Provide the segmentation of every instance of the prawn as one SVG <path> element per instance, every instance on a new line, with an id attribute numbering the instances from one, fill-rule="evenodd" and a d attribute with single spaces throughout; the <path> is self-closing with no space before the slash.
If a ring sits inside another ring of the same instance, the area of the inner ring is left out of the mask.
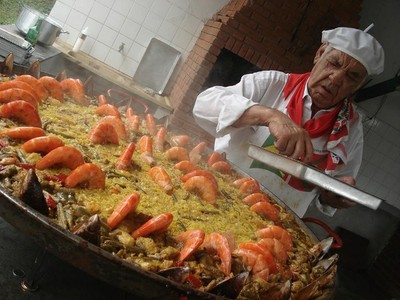
<path id="1" fill-rule="evenodd" d="M 48 153 L 58 147 L 64 146 L 64 142 L 59 138 L 56 136 L 41 136 L 39 137 L 33 138 L 21 145 L 21 149 L 29 153 L 35 152 L 40 153 Z"/>
<path id="2" fill-rule="evenodd" d="M 210 168 L 215 162 L 220 161 L 225 159 L 223 154 L 222 154 L 218 152 L 214 151 L 209 157 L 207 161 L 207 164 Z"/>
<path id="3" fill-rule="evenodd" d="M 256 251 L 249 249 L 242 248 L 238 248 L 233 252 L 237 255 L 242 257 L 244 264 L 251 268 L 251 274 L 256 278 L 260 278 L 266 281 L 268 280 L 270 271 L 267 259 L 261 254 L 260 254 Z"/>
<path id="4" fill-rule="evenodd" d="M 132 107 L 128 107 L 126 110 L 125 116 L 127 117 L 125 118 L 129 118 L 135 115 L 136 115 L 136 113 Z"/>
<path id="5" fill-rule="evenodd" d="M 140 201 L 140 195 L 135 192 L 127 196 L 121 201 L 118 204 L 115 208 L 112 213 L 107 219 L 107 223 L 111 230 L 115 228 L 128 214 L 136 210 L 137 207 Z"/>
<path id="6" fill-rule="evenodd" d="M 163 125 L 162 127 L 160 127 L 156 134 L 154 139 L 155 145 L 155 149 L 161 152 L 165 151 L 164 150 L 164 146 L 166 139 L 166 129 Z"/>
<path id="7" fill-rule="evenodd" d="M 80 81 L 76 80 L 72 78 L 68 78 L 64 79 L 60 82 L 62 90 L 76 102 L 83 105 L 89 105 L 88 101 L 85 96 L 85 92 L 83 86 Z"/>
<path id="8" fill-rule="evenodd" d="M 61 146 L 54 149 L 49 152 L 36 163 L 36 167 L 38 170 L 42 170 L 58 165 L 68 168 L 72 170 L 76 169 L 79 166 L 85 163 L 83 156 L 80 151 L 76 148 L 72 146 Z"/>
<path id="9" fill-rule="evenodd" d="M 242 184 L 246 181 L 253 179 L 249 177 L 242 177 L 240 178 L 235 180 L 235 181 L 231 184 L 235 187 L 239 189 Z"/>
<path id="10" fill-rule="evenodd" d="M 160 187 L 162 187 L 165 192 L 170 196 L 173 192 L 173 184 L 168 174 L 164 169 L 157 166 L 153 166 L 149 171 L 148 174 L 153 181 L 157 183 Z"/>
<path id="11" fill-rule="evenodd" d="M 179 170 L 185 174 L 189 173 L 197 169 L 197 167 L 195 164 L 188 160 L 182 160 L 174 165 L 174 169 L 175 168 Z"/>
<path id="12" fill-rule="evenodd" d="M 42 127 L 42 123 L 38 111 L 31 104 L 22 100 L 16 100 L 9 103 L 3 105 L 0 109 L 0 117 L 14 119 L 23 124 L 34 127 Z"/>
<path id="13" fill-rule="evenodd" d="M 200 247 L 204 241 L 205 233 L 203 230 L 197 229 L 199 230 L 192 230 L 184 232 L 178 235 L 176 238 L 177 241 L 184 243 L 179 255 L 178 261 L 184 261 Z"/>
<path id="14" fill-rule="evenodd" d="M 47 99 L 49 95 L 49 94 L 45 87 L 40 83 L 38 79 L 31 75 L 24 74 L 26 75 L 21 75 L 16 77 L 14 80 L 21 81 L 22 81 L 32 86 L 35 91 L 42 101 Z"/>
<path id="15" fill-rule="evenodd" d="M 223 235 L 219 233 L 214 233 L 207 234 L 205 237 L 202 245 L 208 253 L 214 253 L 216 252 L 221 261 L 221 265 L 220 267 L 222 272 L 228 277 L 231 271 L 232 259 L 232 253 L 227 238 Z"/>
<path id="16" fill-rule="evenodd" d="M 135 143 L 131 142 L 126 146 L 118 160 L 116 166 L 117 169 L 122 170 L 129 170 L 129 169 L 131 165 L 131 159 L 134 152 L 136 146 Z"/>
<path id="17" fill-rule="evenodd" d="M 189 160 L 189 157 L 188 152 L 185 148 L 177 146 L 173 146 L 175 147 L 172 147 L 165 152 L 167 160 L 176 161 Z"/>
<path id="18" fill-rule="evenodd" d="M 152 139 L 148 136 L 145 135 L 140 138 L 138 143 L 139 149 L 141 153 L 141 157 L 142 161 L 151 166 L 155 166 L 156 165 L 156 161 L 153 156 L 153 152 Z"/>
<path id="19" fill-rule="evenodd" d="M 119 110 L 114 105 L 110 104 L 103 104 L 95 108 L 95 113 L 100 116 L 112 116 L 116 117 L 120 119 L 121 117 Z"/>
<path id="20" fill-rule="evenodd" d="M 10 81 L 6 81 L 0 84 L 0 91 L 3 91 L 9 89 L 16 88 L 25 90 L 32 94 L 37 104 L 39 104 L 41 103 L 41 99 L 40 98 L 32 86 L 22 81 L 12 80 L 8 80 Z"/>
<path id="21" fill-rule="evenodd" d="M 278 262 L 282 264 L 286 262 L 288 257 L 284 246 L 278 239 L 272 238 L 263 238 L 258 241 L 258 243 L 270 251 Z"/>
<path id="22" fill-rule="evenodd" d="M 44 76 L 40 78 L 39 77 L 38 81 L 47 91 L 50 96 L 60 101 L 64 101 L 64 92 L 59 81 L 56 79 L 50 76 Z"/>
<path id="23" fill-rule="evenodd" d="M 122 121 L 119 117 L 109 115 L 102 118 L 99 122 L 100 123 L 107 123 L 113 126 L 116 132 L 117 132 L 118 138 L 122 140 L 126 140 L 127 136 L 125 127 Z"/>
<path id="24" fill-rule="evenodd" d="M 225 161 L 218 161 L 211 165 L 211 169 L 218 172 L 225 174 L 230 174 L 231 172 L 231 167 L 229 163 Z"/>
<path id="25" fill-rule="evenodd" d="M 195 170 L 190 172 L 180 177 L 181 181 L 185 182 L 192 177 L 197 176 L 204 176 L 208 178 L 213 184 L 216 190 L 218 189 L 218 184 L 216 179 L 212 173 L 210 171 L 201 169 L 197 169 Z"/>
<path id="26" fill-rule="evenodd" d="M 176 135 L 178 136 L 173 136 L 170 138 L 170 142 L 171 146 L 173 146 L 184 147 L 189 141 L 189 136 L 185 135 Z"/>
<path id="27" fill-rule="evenodd" d="M 270 199 L 268 195 L 267 195 L 263 193 L 258 192 L 248 195 L 242 199 L 243 202 L 251 206 L 252 205 L 259 202 L 269 202 Z"/>
<path id="28" fill-rule="evenodd" d="M 131 116 L 127 116 L 126 119 L 127 127 L 128 129 L 133 131 L 134 132 L 139 132 L 140 125 L 141 121 L 139 116 L 135 115 Z"/>
<path id="29" fill-rule="evenodd" d="M 94 144 L 104 144 L 109 143 L 118 145 L 119 143 L 119 138 L 114 126 L 108 123 L 99 123 L 89 132 L 88 137 L 90 141 Z"/>
<path id="30" fill-rule="evenodd" d="M 92 163 L 85 163 L 80 165 L 69 174 L 65 179 L 65 187 L 70 188 L 77 187 L 75 186 L 81 185 L 90 189 L 105 189 L 105 175 L 103 171 L 96 165 Z M 56 150 L 60 148 L 54 149 Z"/>
<path id="31" fill-rule="evenodd" d="M 22 127 L 17 127 L 5 130 L 1 132 L 0 133 L 0 137 L 5 136 L 7 136 L 14 139 L 29 140 L 37 137 L 44 136 L 46 135 L 45 131 L 41 128 L 37 127 L 24 126 Z"/>
<path id="32" fill-rule="evenodd" d="M 256 231 L 256 236 L 261 239 L 266 238 L 274 238 L 280 241 L 283 245 L 286 251 L 292 252 L 293 250 L 293 241 L 291 236 L 289 232 L 283 228 L 279 226 L 275 225 L 270 225 L 266 227 Z"/>
<path id="33" fill-rule="evenodd" d="M 250 210 L 274 222 L 275 223 L 279 223 L 279 212 L 277 208 L 272 204 L 266 201 L 261 201 L 263 202 L 258 202 L 254 204 L 250 207 Z"/>
<path id="34" fill-rule="evenodd" d="M 35 109 L 38 107 L 38 103 L 35 98 L 36 97 L 29 92 L 29 91 L 19 88 L 11 88 L 6 90 L 0 91 L 0 103 L 7 103 L 12 102 L 17 100 L 20 101 L 22 100 L 32 105 Z"/>
<path id="35" fill-rule="evenodd" d="M 107 98 L 103 95 L 102 94 L 98 96 L 98 105 L 100 106 L 108 103 Z"/>
<path id="36" fill-rule="evenodd" d="M 243 242 L 245 243 L 240 243 L 238 246 L 239 249 L 248 249 L 256 252 L 264 256 L 265 259 L 268 265 L 269 272 L 271 273 L 275 273 L 278 269 L 273 255 L 268 248 L 263 245 L 264 244 L 259 244 L 255 242 Z"/>
<path id="37" fill-rule="evenodd" d="M 172 222 L 173 220 L 173 215 L 170 213 L 164 213 L 159 215 L 152 218 L 140 227 L 131 233 L 132 237 L 134 238 L 138 238 L 143 236 L 147 236 L 152 233 L 158 233 L 167 230 L 167 229 Z"/>
<path id="38" fill-rule="evenodd" d="M 154 136 L 156 133 L 156 127 L 155 120 L 153 115 L 148 113 L 148 114 L 145 115 L 145 119 L 146 125 L 148 132 L 151 136 Z"/>
<path id="39" fill-rule="evenodd" d="M 245 181 L 240 185 L 239 189 L 245 194 L 250 194 L 254 193 L 259 192 L 261 191 L 259 183 L 255 179 L 251 179 L 250 177 L 250 179 Z"/>
<path id="40" fill-rule="evenodd" d="M 190 177 L 184 184 L 183 187 L 188 191 L 196 194 L 205 201 L 211 204 L 215 204 L 216 203 L 217 193 L 218 191 L 213 182 L 208 178 L 204 176 L 192 176 L 194 177 Z"/>
<path id="41" fill-rule="evenodd" d="M 206 146 L 206 142 L 201 142 L 195 146 L 189 153 L 189 158 L 191 162 L 196 164 L 200 162 L 202 158 L 202 154 L 205 152 Z"/>

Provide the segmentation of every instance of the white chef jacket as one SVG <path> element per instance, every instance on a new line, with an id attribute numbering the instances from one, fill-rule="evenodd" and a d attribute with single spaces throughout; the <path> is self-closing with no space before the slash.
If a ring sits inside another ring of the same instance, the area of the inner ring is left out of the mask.
<path id="1" fill-rule="evenodd" d="M 249 126 L 238 128 L 231 126 L 249 107 L 259 104 L 276 109 L 286 114 L 286 106 L 289 100 L 284 100 L 283 90 L 288 79 L 289 74 L 277 71 L 262 71 L 243 76 L 240 82 L 233 86 L 225 87 L 217 86 L 207 89 L 198 95 L 193 111 L 196 122 L 205 130 L 215 137 L 214 151 L 225 152 L 229 161 L 257 180 L 272 193 L 286 204 L 300 217 L 304 215 L 311 201 L 318 199 L 319 193 L 318 187 L 308 192 L 300 191 L 290 186 L 280 177 L 265 169 L 249 168 L 254 159 L 247 156 L 249 144 L 261 146 L 270 134 L 268 127 L 264 126 Z M 342 157 L 344 164 L 339 165 L 330 175 L 337 177 L 344 176 L 356 177 L 360 167 L 362 158 L 363 138 L 361 119 L 355 111 L 353 118 L 347 124 L 349 132 L 348 136 L 342 141 L 347 152 L 347 157 Z M 311 118 L 311 100 L 306 86 L 304 93 L 303 110 L 303 124 Z M 314 152 L 318 154 L 327 153 L 326 144 L 328 136 L 323 136 L 311 140 L 314 148 Z M 316 205 L 324 213 L 332 216 L 336 210 L 317 201 Z M 324 115 L 330 110 L 320 110 L 315 114 L 314 119 Z"/>

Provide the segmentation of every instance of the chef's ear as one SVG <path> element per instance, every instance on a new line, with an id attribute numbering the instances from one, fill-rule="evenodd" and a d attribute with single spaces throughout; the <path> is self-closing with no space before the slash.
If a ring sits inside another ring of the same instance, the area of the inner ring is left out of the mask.
<path id="1" fill-rule="evenodd" d="M 325 43 L 321 44 L 321 45 L 317 51 L 313 61 L 314 64 L 316 64 L 316 62 L 320 59 L 322 55 L 325 51 L 328 46 L 328 44 L 326 43 Z"/>

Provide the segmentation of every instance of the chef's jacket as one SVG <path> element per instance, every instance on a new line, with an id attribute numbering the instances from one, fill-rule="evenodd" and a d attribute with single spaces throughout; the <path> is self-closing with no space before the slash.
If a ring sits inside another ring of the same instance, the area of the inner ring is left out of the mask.
<path id="1" fill-rule="evenodd" d="M 315 200 L 318 208 L 324 213 L 332 216 L 336 210 L 326 205 L 322 205 L 318 200 L 319 192 L 318 188 L 313 188 L 308 191 L 300 191 L 286 184 L 290 177 L 284 179 L 276 173 L 262 168 L 254 167 L 254 160 L 248 156 L 248 148 L 250 143 L 261 147 L 270 135 L 268 127 L 264 126 L 249 126 L 237 128 L 230 126 L 240 118 L 245 111 L 252 106 L 259 104 L 276 109 L 287 114 L 286 107 L 289 100 L 283 98 L 283 90 L 288 79 L 289 74 L 277 71 L 262 71 L 243 76 L 238 84 L 227 87 L 217 86 L 209 88 L 198 95 L 193 111 L 196 122 L 205 130 L 215 137 L 214 151 L 225 152 L 228 160 L 249 175 L 256 179 L 276 197 L 286 204 L 300 217 L 304 215 L 310 203 Z M 347 123 L 349 134 L 342 141 L 347 153 L 347 157 L 341 157 L 344 162 L 329 174 L 336 177 L 347 176 L 356 177 L 360 167 L 362 158 L 363 138 L 361 119 L 355 111 L 353 118 Z M 303 124 L 310 119 L 312 114 L 311 107 L 312 102 L 306 85 L 303 100 Z M 314 153 L 321 154 L 328 153 L 326 146 L 328 136 L 322 136 L 311 140 L 314 148 Z M 313 117 L 318 118 L 331 109 L 318 111 Z"/>

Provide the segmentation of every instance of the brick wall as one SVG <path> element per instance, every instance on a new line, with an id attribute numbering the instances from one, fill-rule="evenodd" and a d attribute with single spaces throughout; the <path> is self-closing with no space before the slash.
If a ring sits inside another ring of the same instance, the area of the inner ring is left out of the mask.
<path id="1" fill-rule="evenodd" d="M 359 27 L 359 13 L 361 9 L 362 0 L 321 0 L 317 1 L 305 0 L 293 0 L 289 1 L 275 0 L 233 0 L 216 13 L 212 19 L 208 20 L 176 79 L 169 98 L 175 111 L 171 117 L 171 123 L 185 131 L 192 136 L 209 141 L 211 146 L 214 139 L 196 125 L 192 115 L 192 110 L 197 96 L 201 91 L 206 80 L 223 47 L 262 69 L 272 69 L 286 72 L 301 73 L 311 69 L 315 52 L 320 45 L 321 31 L 339 26 Z"/>

